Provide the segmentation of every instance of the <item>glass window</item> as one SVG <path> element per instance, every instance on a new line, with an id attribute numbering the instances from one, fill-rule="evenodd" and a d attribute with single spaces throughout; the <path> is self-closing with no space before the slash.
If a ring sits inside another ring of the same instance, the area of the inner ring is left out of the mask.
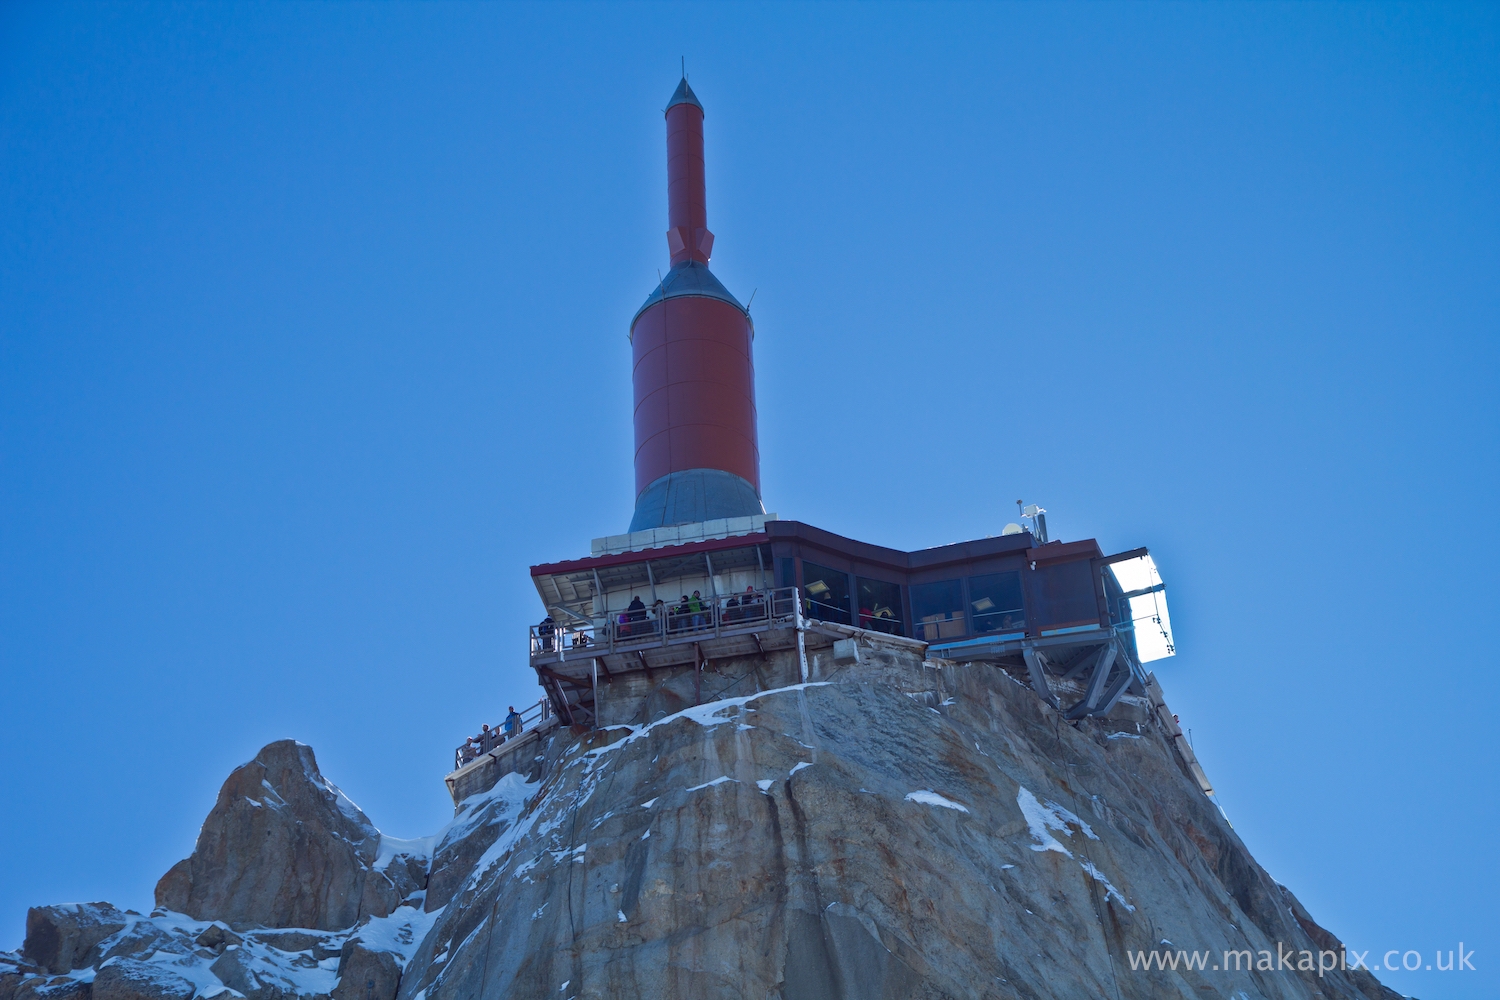
<path id="1" fill-rule="evenodd" d="M 901 613 L 900 588 L 897 584 L 857 577 L 859 627 L 894 634 L 902 634 L 900 618 Z"/>
<path id="2" fill-rule="evenodd" d="M 1112 612 L 1111 620 L 1129 619 L 1133 631 L 1133 638 L 1139 660 L 1143 663 L 1174 655 L 1175 648 L 1165 595 L 1165 585 L 1151 556 L 1147 555 L 1109 565 L 1110 572 L 1104 575 L 1107 596 L 1111 599 L 1111 609 L 1120 608 L 1119 614 Z"/>
<path id="3" fill-rule="evenodd" d="M 1081 559 L 1067 562 L 1040 565 L 1033 575 L 1033 594 L 1036 600 L 1030 610 L 1033 625 L 1043 630 L 1054 627 L 1070 627 L 1100 620 L 1096 592 L 1096 571 L 1089 560 Z"/>
<path id="4" fill-rule="evenodd" d="M 975 633 L 1023 631 L 1025 627 L 1025 615 L 1020 572 L 1014 571 L 969 578 L 969 599 Z"/>
<path id="5" fill-rule="evenodd" d="M 910 588 L 916 638 L 930 642 L 965 635 L 965 625 L 960 580 L 942 582 L 915 585 Z"/>
<path id="6" fill-rule="evenodd" d="M 810 617 L 825 621 L 852 624 L 850 608 L 848 577 L 846 573 L 804 561 L 803 566 L 804 589 L 806 596 L 806 612 Z"/>

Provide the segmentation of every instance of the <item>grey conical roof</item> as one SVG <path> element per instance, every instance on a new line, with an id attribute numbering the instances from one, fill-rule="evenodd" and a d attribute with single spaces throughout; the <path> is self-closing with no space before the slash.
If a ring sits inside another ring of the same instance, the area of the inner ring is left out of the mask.
<path id="1" fill-rule="evenodd" d="M 680 104 L 690 104 L 698 108 L 703 113 L 703 108 L 690 86 L 687 79 L 683 77 L 668 104 L 666 110 Z"/>
<path id="2" fill-rule="evenodd" d="M 675 265 L 652 291 L 631 321 L 631 329 L 642 312 L 664 299 L 693 296 L 718 299 L 749 315 L 744 305 L 739 302 L 712 273 L 706 264 L 697 261 L 689 260 Z"/>

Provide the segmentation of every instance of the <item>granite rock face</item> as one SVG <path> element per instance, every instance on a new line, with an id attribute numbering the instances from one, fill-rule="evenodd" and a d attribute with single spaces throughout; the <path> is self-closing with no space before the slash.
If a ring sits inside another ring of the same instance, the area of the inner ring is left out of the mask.
<path id="1" fill-rule="evenodd" d="M 1395 1000 L 1367 971 L 1256 968 L 1258 955 L 1339 953 L 1341 943 L 1257 865 L 1150 714 L 1068 723 L 1016 678 L 994 666 L 923 660 L 919 646 L 870 635 L 853 664 L 812 657 L 806 684 L 796 660 L 718 661 L 698 676 L 659 670 L 642 691 L 621 685 L 603 699 L 624 717 L 639 704 L 637 723 L 594 732 L 560 729 L 541 739 L 535 760 L 461 802 L 450 825 L 428 841 L 390 841 L 318 771 L 311 749 L 289 741 L 270 745 L 228 779 L 190 857 L 164 876 L 150 917 L 98 903 L 33 909 L 22 956 L 0 955 L 0 1000 L 192 1000 L 234 993 L 252 1000 L 592 1000 L 641 997 L 848 1000 L 1234 997 L 1238 1000 Z M 1178 968 L 1141 961 L 1162 952 L 1178 954 Z M 1207 956 L 1200 969 L 1180 964 L 1183 952 Z"/>
<path id="2" fill-rule="evenodd" d="M 156 885 L 156 905 L 199 919 L 221 920 L 235 926 L 303 927 L 329 930 L 350 927 L 363 915 L 385 916 L 400 899 L 392 893 L 365 894 L 365 885 L 378 853 L 380 834 L 361 810 L 320 774 L 312 748 L 288 739 L 271 744 L 230 775 L 203 825 L 192 855 L 172 868 Z"/>
<path id="3" fill-rule="evenodd" d="M 499 1000 L 503 998 L 949 998 L 1119 997 L 1395 998 L 1368 973 L 1132 968 L 1131 957 L 1167 947 L 1211 954 L 1210 967 L 1227 951 L 1323 951 L 1340 947 L 1253 859 L 1162 734 L 1148 722 L 1065 721 L 1018 681 L 996 667 L 925 661 L 908 649 L 874 647 L 849 668 L 814 664 L 813 682 L 757 692 L 755 671 L 727 663 L 701 682 L 721 699 L 636 728 L 555 735 L 539 782 L 514 774 L 466 801 L 434 856 L 468 872 L 444 875 L 452 896 L 403 976 L 400 1000 Z"/>

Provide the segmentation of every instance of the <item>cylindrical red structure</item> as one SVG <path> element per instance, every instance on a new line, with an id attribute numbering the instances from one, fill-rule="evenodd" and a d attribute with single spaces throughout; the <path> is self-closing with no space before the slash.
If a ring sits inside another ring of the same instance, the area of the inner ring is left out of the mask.
<path id="1" fill-rule="evenodd" d="M 673 266 L 632 321 L 635 452 L 637 502 L 629 531 L 764 513 L 759 494 L 759 470 L 752 352 L 753 328 L 747 311 L 707 268 L 714 236 L 707 229 L 701 106 L 684 78 L 667 108 L 669 221 L 668 240 Z"/>
<path id="2" fill-rule="evenodd" d="M 706 196 L 702 108 L 693 100 L 672 104 L 666 112 L 668 158 L 669 247 L 673 266 L 691 259 L 707 265 L 710 255 L 711 237 L 707 247 L 701 246 L 707 233 Z"/>

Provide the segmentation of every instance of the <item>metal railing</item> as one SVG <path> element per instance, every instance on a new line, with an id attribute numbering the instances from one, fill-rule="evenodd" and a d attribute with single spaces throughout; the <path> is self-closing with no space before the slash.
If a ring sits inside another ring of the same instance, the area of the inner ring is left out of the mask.
<path id="1" fill-rule="evenodd" d="M 962 610 L 928 616 L 915 623 L 915 638 L 931 643 L 947 639 L 958 638 L 968 634 L 967 623 Z"/>
<path id="2" fill-rule="evenodd" d="M 871 611 L 867 609 L 861 609 L 859 617 L 859 627 L 867 630 L 883 632 L 888 634 L 897 635 L 902 635 L 902 622 L 894 616 L 890 608 L 882 608 L 877 611 Z"/>
<path id="3" fill-rule="evenodd" d="M 455 749 L 455 771 L 483 755 L 532 730 L 551 717 L 553 713 L 550 701 L 545 697 L 495 727 L 485 729 Z"/>
<path id="4" fill-rule="evenodd" d="M 1025 631 L 1026 619 L 1024 608 L 1008 609 L 972 613 L 974 631 L 978 634 L 997 632 Z"/>
<path id="5" fill-rule="evenodd" d="M 852 624 L 851 614 L 847 603 L 834 603 L 819 600 L 813 597 L 807 597 L 804 611 L 807 616 L 814 619 L 848 625 Z"/>
<path id="6" fill-rule="evenodd" d="M 530 655 L 555 654 L 564 661 L 575 655 L 581 657 L 671 644 L 678 641 L 752 631 L 795 616 L 796 588 L 786 587 L 745 591 L 738 594 L 667 603 L 612 612 L 606 619 L 561 621 L 549 620 L 529 628 Z"/>

